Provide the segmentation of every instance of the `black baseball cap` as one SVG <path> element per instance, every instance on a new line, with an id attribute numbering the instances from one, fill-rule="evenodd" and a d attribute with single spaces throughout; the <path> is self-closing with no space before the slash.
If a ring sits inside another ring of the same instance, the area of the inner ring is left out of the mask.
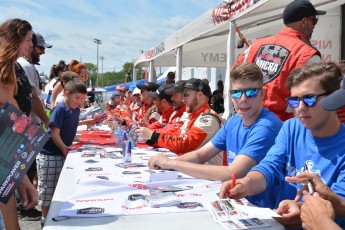
<path id="1" fill-rule="evenodd" d="M 166 90 L 172 88 L 173 86 L 173 84 L 166 84 L 161 86 L 154 92 L 149 92 L 149 94 L 148 95 L 153 98 L 167 99 L 165 100 L 170 101 L 171 101 L 171 97 L 172 95 L 166 93 Z"/>
<path id="2" fill-rule="evenodd" d="M 169 73 L 168 71 L 167 77 L 171 77 L 175 78 L 175 72 L 170 71 Z"/>
<path id="3" fill-rule="evenodd" d="M 291 2 L 285 7 L 283 14 L 283 18 L 284 24 L 287 24 L 299 21 L 305 17 L 309 17 L 319 15 L 325 15 L 327 11 L 323 11 L 317 10 L 315 8 L 309 0 L 295 0 Z"/>
<path id="4" fill-rule="evenodd" d="M 345 78 L 343 78 L 340 89 L 339 89 L 335 91 L 331 94 L 321 100 L 320 103 L 321 106 L 324 110 L 331 111 L 337 110 L 344 106 L 345 106 Z"/>
<path id="5" fill-rule="evenodd" d="M 160 85 L 153 82 L 149 82 L 142 84 L 138 84 L 137 87 L 138 88 L 141 90 L 145 89 L 152 92 L 156 91 L 160 86 Z"/>
<path id="6" fill-rule="evenodd" d="M 184 85 L 185 85 L 187 81 L 185 80 L 180 80 L 178 81 L 173 85 L 174 86 L 170 88 L 165 91 L 167 94 L 178 93 L 182 93 L 184 89 Z"/>
<path id="7" fill-rule="evenodd" d="M 46 44 L 44 37 L 40 34 L 35 32 L 33 33 L 32 34 L 32 40 L 33 46 L 36 46 L 46 48 L 51 48 L 52 46 L 51 44 L 47 43 Z"/>
<path id="8" fill-rule="evenodd" d="M 184 86 L 184 88 L 192 89 L 192 90 L 204 92 L 202 93 L 208 97 L 210 97 L 212 93 L 211 92 L 210 86 L 204 81 L 200 79 L 192 78 L 193 79 L 189 79 Z"/>

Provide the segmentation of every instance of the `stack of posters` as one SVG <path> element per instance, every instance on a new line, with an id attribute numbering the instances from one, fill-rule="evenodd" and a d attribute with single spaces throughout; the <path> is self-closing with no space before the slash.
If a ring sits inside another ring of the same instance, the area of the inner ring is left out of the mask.
<path id="1" fill-rule="evenodd" d="M 272 217 L 281 217 L 279 215 L 268 208 L 261 208 L 253 206 L 247 199 L 243 198 L 238 200 L 232 199 L 222 199 L 214 201 L 208 203 L 208 208 L 215 221 L 227 229 L 253 229 L 269 227 L 271 226 L 264 219 L 272 219 Z"/>

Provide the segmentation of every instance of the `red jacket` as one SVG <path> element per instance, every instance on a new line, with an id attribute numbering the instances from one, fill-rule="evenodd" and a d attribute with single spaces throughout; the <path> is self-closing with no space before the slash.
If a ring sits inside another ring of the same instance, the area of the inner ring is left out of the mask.
<path id="1" fill-rule="evenodd" d="M 266 95 L 264 99 L 263 105 L 273 112 L 283 121 L 288 119 L 294 117 L 293 110 L 287 106 L 286 97 L 290 96 L 290 92 L 286 85 L 286 81 L 288 76 L 293 69 L 303 66 L 313 55 L 321 56 L 318 50 L 310 44 L 309 39 L 302 33 L 293 29 L 286 27 L 279 32 L 278 34 L 256 40 L 245 52 L 240 55 L 234 66 L 240 63 L 249 62 L 258 65 L 264 76 L 264 88 L 266 91 Z"/>
<path id="2" fill-rule="evenodd" d="M 167 125 L 169 120 L 171 116 L 174 111 L 173 107 L 171 107 L 164 113 L 160 116 L 159 120 L 151 124 L 148 124 L 147 127 L 155 131 L 161 129 Z"/>
<path id="3" fill-rule="evenodd" d="M 186 107 L 184 104 L 183 106 L 178 109 L 178 110 L 173 111 L 166 126 L 160 129 L 154 130 L 155 131 L 161 133 L 159 134 L 168 133 L 172 133 L 176 132 L 183 124 L 184 122 L 183 118 L 182 120 L 181 118 L 185 111 Z"/>
<path id="4" fill-rule="evenodd" d="M 142 123 L 151 124 L 159 120 L 160 116 L 160 115 L 157 110 L 156 106 L 153 104 L 152 104 L 149 106 L 144 103 L 141 107 L 139 111 L 139 122 Z"/>
<path id="5" fill-rule="evenodd" d="M 217 114 L 212 111 L 207 103 L 205 103 L 196 111 L 192 113 L 188 114 L 188 118 L 185 120 L 183 125 L 179 129 L 172 133 L 164 133 L 160 134 L 155 132 L 152 136 L 151 141 L 161 147 L 168 149 L 173 152 L 179 155 L 192 151 L 200 147 L 209 141 L 221 127 L 221 121 Z M 210 112 L 212 112 L 216 115 L 211 115 Z"/>

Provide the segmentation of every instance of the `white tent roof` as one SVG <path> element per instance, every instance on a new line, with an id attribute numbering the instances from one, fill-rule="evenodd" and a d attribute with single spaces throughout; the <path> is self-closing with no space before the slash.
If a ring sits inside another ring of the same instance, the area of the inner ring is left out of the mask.
<path id="1" fill-rule="evenodd" d="M 134 59 L 134 65 L 138 67 L 149 66 L 149 61 L 154 60 L 155 66 L 176 66 L 175 52 L 178 47 L 183 46 L 183 55 L 182 66 L 205 67 L 223 67 L 227 66 L 226 61 L 226 51 L 229 28 L 229 15 L 231 20 L 235 20 L 238 28 L 242 30 L 250 28 L 252 35 L 263 29 L 260 25 L 277 22 L 281 24 L 282 13 L 284 8 L 292 0 L 261 0 L 259 1 L 238 0 L 229 2 L 235 2 L 231 7 L 233 13 L 229 14 L 227 6 L 223 1 L 180 30 L 170 36 L 153 48 L 145 52 Z M 340 5 L 345 4 L 345 0 L 310 0 L 316 8 L 326 10 Z"/>

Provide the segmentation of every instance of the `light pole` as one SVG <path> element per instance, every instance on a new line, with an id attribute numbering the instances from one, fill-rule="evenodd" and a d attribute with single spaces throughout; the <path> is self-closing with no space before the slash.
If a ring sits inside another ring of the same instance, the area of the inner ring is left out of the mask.
<path id="1" fill-rule="evenodd" d="M 100 56 L 100 60 L 102 61 L 102 76 L 101 74 L 102 80 L 102 87 L 104 87 L 103 82 L 103 60 L 106 59 L 102 56 Z"/>
<path id="2" fill-rule="evenodd" d="M 99 81 L 98 83 L 99 75 L 99 45 L 102 44 L 101 40 L 99 39 L 94 39 L 94 41 L 97 45 L 97 77 L 96 82 L 97 80 L 96 86 L 99 87 Z"/>

